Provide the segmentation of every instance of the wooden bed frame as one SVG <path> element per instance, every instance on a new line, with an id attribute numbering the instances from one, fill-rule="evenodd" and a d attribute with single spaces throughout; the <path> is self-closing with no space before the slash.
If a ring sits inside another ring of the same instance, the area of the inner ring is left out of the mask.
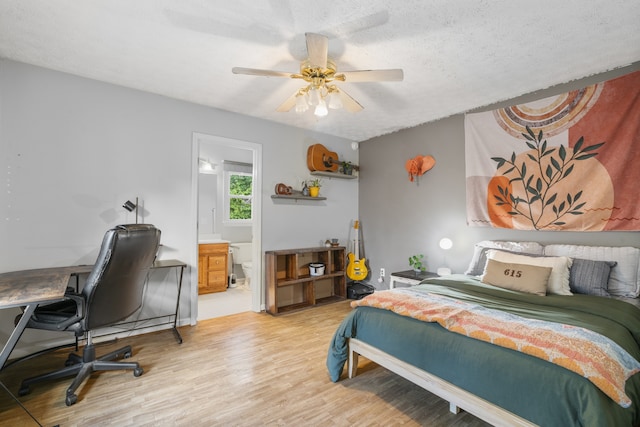
<path id="1" fill-rule="evenodd" d="M 352 337 L 349 341 L 348 375 L 350 379 L 356 376 L 359 354 L 449 402 L 451 412 L 458 413 L 460 408 L 495 426 L 524 426 L 531 427 L 537 425 L 485 400 L 442 379 L 392 356 L 370 345 Z"/>

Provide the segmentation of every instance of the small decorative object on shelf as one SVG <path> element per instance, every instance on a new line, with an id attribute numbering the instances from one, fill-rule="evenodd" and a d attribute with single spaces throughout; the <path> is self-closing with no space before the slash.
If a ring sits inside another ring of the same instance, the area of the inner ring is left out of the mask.
<path id="1" fill-rule="evenodd" d="M 325 271 L 325 265 L 322 263 L 311 263 L 309 264 L 310 276 L 320 276 L 324 275 Z"/>
<path id="2" fill-rule="evenodd" d="M 296 201 L 301 200 L 311 200 L 315 201 L 326 200 L 326 198 L 318 196 L 319 192 L 315 190 L 319 190 L 320 182 L 319 178 L 314 180 L 304 181 L 302 182 L 303 188 L 300 190 L 295 190 L 291 187 L 281 183 L 276 184 L 275 189 L 275 194 L 271 196 L 272 199 L 277 200 L 292 200 Z M 311 187 L 313 182 L 318 186 L 313 190 Z M 311 193 L 315 191 L 315 196 Z"/>
<path id="3" fill-rule="evenodd" d="M 288 186 L 287 185 L 282 183 L 278 183 L 275 187 L 275 194 L 280 195 L 291 195 L 292 193 L 292 187 Z"/>
<path id="4" fill-rule="evenodd" d="M 309 195 L 312 197 L 318 197 L 321 185 L 321 180 L 318 178 L 314 178 L 306 182 L 309 190 Z"/>
<path id="5" fill-rule="evenodd" d="M 325 242 L 325 246 L 328 247 L 338 247 L 339 245 L 339 239 L 335 238 L 330 238 L 332 239 L 327 239 Z"/>
<path id="6" fill-rule="evenodd" d="M 417 254 L 409 257 L 409 263 L 412 268 L 416 274 L 418 274 L 426 270 L 424 264 L 424 255 L 422 254 Z"/>
<path id="7" fill-rule="evenodd" d="M 341 166 L 342 173 L 346 175 L 352 175 L 353 171 L 353 166 L 350 161 L 342 161 Z"/>

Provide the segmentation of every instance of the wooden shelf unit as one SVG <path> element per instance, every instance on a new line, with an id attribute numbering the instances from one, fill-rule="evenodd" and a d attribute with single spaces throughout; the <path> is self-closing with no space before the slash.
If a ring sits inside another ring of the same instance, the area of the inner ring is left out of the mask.
<path id="1" fill-rule="evenodd" d="M 297 249 L 269 251 L 265 252 L 267 293 L 266 298 L 266 311 L 274 315 L 346 299 L 345 254 L 345 247 L 338 247 L 320 247 Z M 310 276 L 309 263 L 323 263 L 325 267 L 325 274 L 320 276 Z"/>

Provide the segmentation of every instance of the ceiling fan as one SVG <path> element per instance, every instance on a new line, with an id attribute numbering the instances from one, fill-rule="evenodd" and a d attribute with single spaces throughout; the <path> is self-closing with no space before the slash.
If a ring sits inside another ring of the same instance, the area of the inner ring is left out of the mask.
<path id="1" fill-rule="evenodd" d="M 307 84 L 296 92 L 276 109 L 280 112 L 286 112 L 295 107 L 296 113 L 303 113 L 313 106 L 315 116 L 327 116 L 328 108 L 335 109 L 343 108 L 351 112 L 357 112 L 363 109 L 361 105 L 343 90 L 338 88 L 334 82 L 338 81 L 351 83 L 364 82 L 391 81 L 403 81 L 403 69 L 371 70 L 362 70 L 338 72 L 335 62 L 328 57 L 328 37 L 313 33 L 305 33 L 308 58 L 300 63 L 300 73 L 294 73 L 270 70 L 236 67 L 232 68 L 233 74 L 242 74 L 271 77 L 283 77 L 304 80 Z"/>

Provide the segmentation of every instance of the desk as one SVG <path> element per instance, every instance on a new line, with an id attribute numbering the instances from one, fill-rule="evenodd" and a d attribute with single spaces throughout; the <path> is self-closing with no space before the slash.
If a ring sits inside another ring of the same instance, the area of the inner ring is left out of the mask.
<path id="1" fill-rule="evenodd" d="M 400 282 L 408 284 L 412 286 L 419 284 L 423 280 L 427 278 L 436 277 L 440 276 L 436 273 L 426 271 L 417 273 L 411 270 L 404 271 L 391 273 L 390 278 L 389 289 L 394 289 L 396 282 Z"/>
<path id="2" fill-rule="evenodd" d="M 68 283 L 77 267 L 58 267 L 51 268 L 28 270 L 5 273 L 0 274 L 0 309 L 25 306 L 25 312 L 11 334 L 0 355 L 0 369 L 3 368 L 9 356 L 23 332 L 31 316 L 39 304 L 53 302 L 63 298 Z"/>
<path id="3" fill-rule="evenodd" d="M 177 280 L 177 296 L 172 329 L 175 336 L 179 344 L 183 342 L 182 338 L 177 328 L 177 322 L 179 314 L 179 308 L 184 270 L 186 268 L 187 264 L 181 261 L 174 259 L 168 260 L 157 260 L 151 265 L 151 270 L 160 269 L 175 268 L 179 269 L 179 276 Z M 149 320 L 168 316 L 156 316 L 156 317 L 145 319 L 137 319 L 140 320 Z M 132 321 L 127 323 L 133 323 Z"/>
<path id="4" fill-rule="evenodd" d="M 0 273 L 0 309 L 19 307 L 25 307 L 23 314 L 0 353 L 0 371 L 4 368 L 5 364 L 25 329 L 28 322 L 38 305 L 58 301 L 62 299 L 71 278 L 75 277 L 77 286 L 80 275 L 91 273 L 93 265 L 59 267 Z M 179 277 L 177 283 L 177 296 L 172 329 L 180 345 L 183 341 L 177 327 L 183 275 L 186 264 L 178 260 L 156 260 L 150 269 L 179 268 Z M 38 421 L 6 387 L 0 381 L 0 386 L 16 401 L 37 424 L 41 425 Z M 156 318 L 168 316 L 157 316 Z"/>
<path id="5" fill-rule="evenodd" d="M 151 326 L 155 326 L 172 323 L 172 330 L 179 344 L 183 342 L 182 338 L 177 328 L 177 322 L 179 314 L 179 308 L 184 270 L 188 264 L 175 259 L 170 259 L 168 260 L 156 260 L 150 268 L 150 270 L 175 268 L 179 269 L 179 275 L 177 279 L 177 294 L 175 310 L 173 314 L 140 319 L 119 323 L 113 326 L 119 326 L 126 325 L 143 321 L 157 319 L 165 317 L 173 316 L 173 322 L 168 322 L 151 325 Z M 93 265 L 80 265 L 82 266 L 68 267 L 63 268 L 76 268 L 72 273 L 76 280 L 76 290 L 78 290 L 79 284 L 79 276 L 90 273 L 93 269 Z M 131 330 L 142 329 L 145 327 L 138 327 L 134 326 Z M 93 336 L 101 336 L 97 334 Z M 106 336 L 110 334 L 102 334 Z"/>
<path id="6" fill-rule="evenodd" d="M 75 270 L 75 267 L 61 267 L 19 271 L 0 274 L 0 309 L 25 306 L 24 313 L 0 353 L 0 371 L 3 367 L 25 329 L 29 319 L 39 304 L 57 301 L 63 298 L 68 283 Z M 38 425 L 42 425 L 38 421 L 4 385 L 0 383 L 2 387 Z"/>
<path id="7" fill-rule="evenodd" d="M 53 302 L 62 299 L 71 277 L 75 277 L 77 282 L 79 275 L 91 273 L 93 265 L 57 267 L 10 272 L 0 274 L 0 309 L 25 306 L 24 313 L 0 353 L 0 371 L 3 367 L 15 347 L 37 305 Z M 175 311 L 172 315 L 153 317 L 155 318 L 174 316 L 172 328 L 178 342 L 182 344 L 182 338 L 177 328 L 182 282 L 186 263 L 173 259 L 171 260 L 156 260 L 150 269 L 179 268 L 179 277 L 177 281 L 177 295 Z"/>

